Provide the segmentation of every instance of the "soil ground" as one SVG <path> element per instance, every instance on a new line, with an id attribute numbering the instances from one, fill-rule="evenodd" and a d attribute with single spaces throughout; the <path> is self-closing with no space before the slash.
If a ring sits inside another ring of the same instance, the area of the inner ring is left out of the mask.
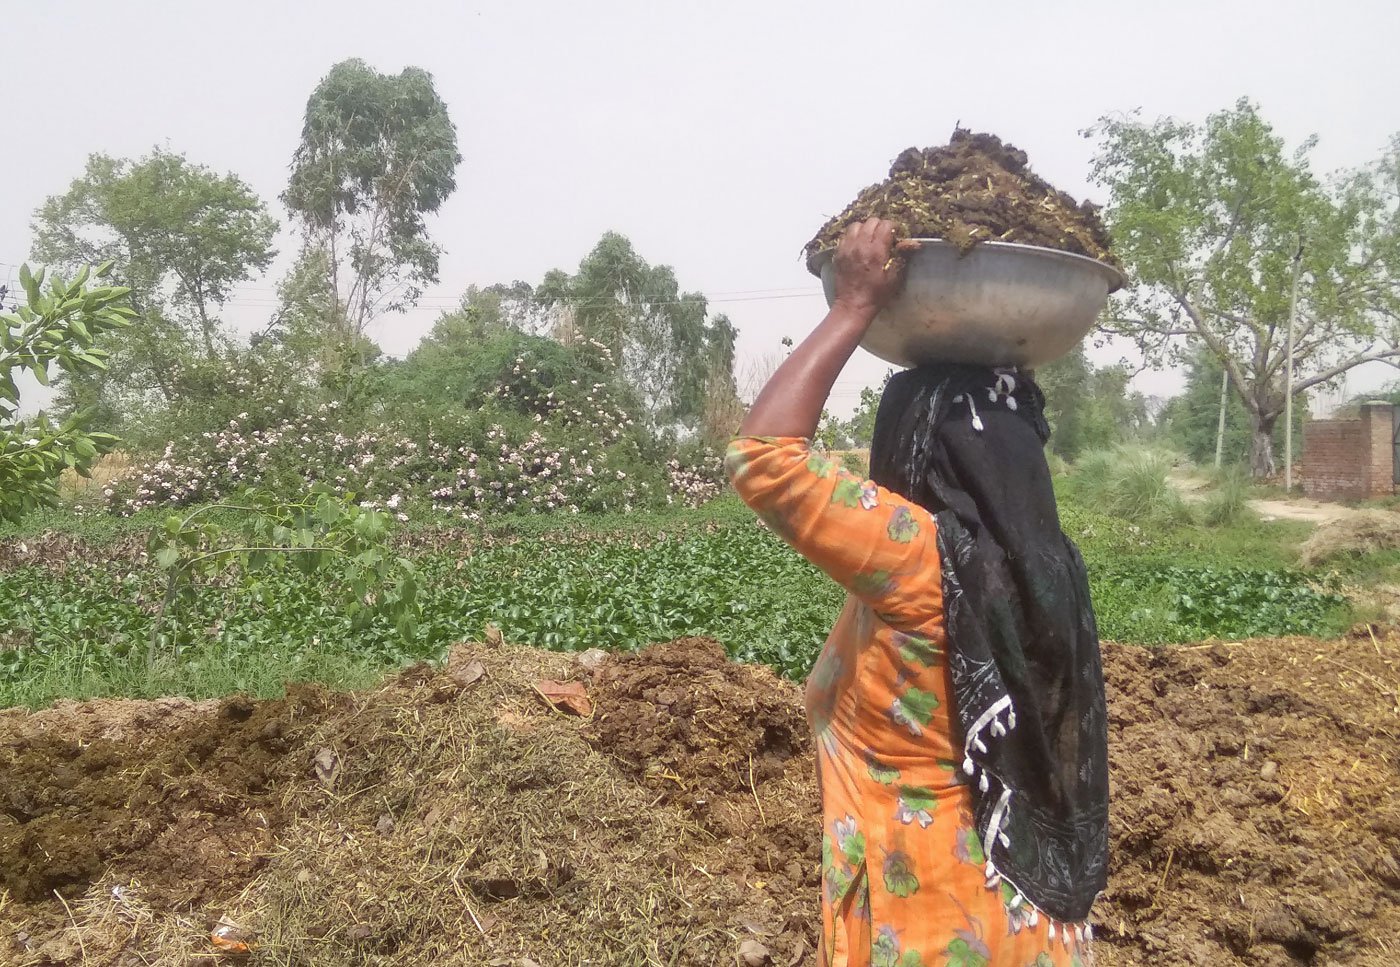
<path id="1" fill-rule="evenodd" d="M 1030 171 L 1026 153 L 992 135 L 957 129 L 947 145 L 923 149 L 911 147 L 900 154 L 891 167 L 888 180 L 864 189 L 846 209 L 828 222 L 806 246 L 807 257 L 834 246 L 847 226 L 874 216 L 894 221 L 900 238 L 941 238 L 954 242 L 964 251 L 984 241 L 1010 242 L 1047 247 L 1112 262 L 1107 234 L 1095 206 L 1088 202 L 1080 204 Z"/>
<path id="2" fill-rule="evenodd" d="M 1344 505 L 1302 498 L 1291 498 L 1285 499 L 1269 498 L 1249 500 L 1249 507 L 1264 520 L 1295 520 L 1320 524 L 1340 519 L 1355 512 Z"/>
<path id="3" fill-rule="evenodd" d="M 798 687 L 760 668 L 729 663 L 715 642 L 685 640 L 614 658 L 459 645 L 444 669 L 412 668 L 376 690 L 348 695 L 304 686 L 275 701 L 65 703 L 40 712 L 0 714 L 0 963 L 17 965 L 262 964 L 733 964 L 741 947 L 758 963 L 794 966 L 813 962 L 819 857 L 813 765 Z M 1097 909 L 1099 965 L 1356 965 L 1366 967 L 1400 961 L 1400 803 L 1394 792 L 1400 745 L 1400 639 L 1364 636 L 1337 641 L 1269 640 L 1150 650 L 1105 644 L 1112 733 L 1114 857 L 1109 891 Z M 548 680 L 583 683 L 594 707 L 588 719 L 551 709 L 536 686 Z"/>
<path id="4" fill-rule="evenodd" d="M 1349 516 L 1355 513 L 1354 509 L 1343 504 L 1321 501 L 1300 496 L 1256 498 L 1248 501 L 1248 507 L 1264 520 L 1286 520 L 1322 524 Z M 1208 478 L 1183 474 L 1171 474 L 1167 480 L 1189 501 L 1195 502 L 1204 501 L 1212 485 Z"/>

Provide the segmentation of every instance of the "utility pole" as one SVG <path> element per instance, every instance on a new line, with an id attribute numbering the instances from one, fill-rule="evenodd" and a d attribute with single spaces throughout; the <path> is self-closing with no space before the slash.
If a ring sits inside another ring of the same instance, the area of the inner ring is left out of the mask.
<path id="1" fill-rule="evenodd" d="M 1293 270 L 1287 336 L 1285 382 L 1285 492 L 1291 494 L 1292 484 L 1293 384 L 1294 354 L 1294 338 L 1296 318 L 1298 290 L 1303 249 L 1303 236 L 1299 232 L 1296 250 L 1293 257 Z"/>
<path id="2" fill-rule="evenodd" d="M 1223 447 L 1227 405 L 1228 401 L 1229 375 L 1228 370 L 1222 367 L 1222 383 L 1214 463 L 1215 470 L 1219 471 L 1222 466 Z"/>

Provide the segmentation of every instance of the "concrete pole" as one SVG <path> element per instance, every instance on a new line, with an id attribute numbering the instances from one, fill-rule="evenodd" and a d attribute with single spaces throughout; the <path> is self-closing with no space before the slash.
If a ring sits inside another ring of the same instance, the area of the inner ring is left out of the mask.
<path id="1" fill-rule="evenodd" d="M 1298 290 L 1303 249 L 1303 236 L 1299 234 L 1297 247 L 1294 254 L 1289 316 L 1288 320 L 1285 381 L 1285 491 L 1291 494 L 1292 484 L 1292 458 L 1294 337 L 1296 318 Z"/>
<path id="2" fill-rule="evenodd" d="M 1222 384 L 1214 462 L 1215 471 L 1220 471 L 1222 464 L 1224 435 L 1226 420 L 1226 414 L 1228 399 L 1229 377 L 1228 370 L 1222 369 Z"/>

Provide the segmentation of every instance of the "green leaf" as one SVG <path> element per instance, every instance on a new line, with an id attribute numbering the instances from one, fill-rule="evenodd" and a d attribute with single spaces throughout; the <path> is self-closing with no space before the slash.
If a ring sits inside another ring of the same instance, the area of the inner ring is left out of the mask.
<path id="1" fill-rule="evenodd" d="M 173 567 L 178 561 L 180 557 L 180 552 L 178 548 L 174 546 L 167 545 L 159 550 L 156 554 L 156 562 L 160 568 L 167 570 Z"/>
<path id="2" fill-rule="evenodd" d="M 20 266 L 19 279 L 25 291 L 28 301 L 32 304 L 39 302 L 41 298 L 41 288 L 43 276 L 43 270 L 36 276 L 32 273 L 27 263 Z"/>
<path id="3" fill-rule="evenodd" d="M 85 282 L 88 280 L 90 272 L 90 266 L 84 265 L 79 271 L 75 278 L 67 287 L 67 295 L 71 296 L 77 294 L 82 288 Z"/>

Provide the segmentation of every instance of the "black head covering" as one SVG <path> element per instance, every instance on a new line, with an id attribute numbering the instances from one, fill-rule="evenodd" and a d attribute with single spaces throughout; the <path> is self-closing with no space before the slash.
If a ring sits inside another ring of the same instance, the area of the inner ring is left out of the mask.
<path id="1" fill-rule="evenodd" d="M 989 878 L 1002 877 L 1026 900 L 1056 921 L 1081 922 L 1106 884 L 1108 786 L 1106 709 L 1098 639 L 1084 563 L 1077 548 L 1061 530 L 1044 447 L 1049 437 L 1042 393 L 1029 376 L 1012 370 L 946 365 L 903 371 L 890 379 L 878 409 L 871 454 L 871 479 L 932 511 L 937 522 L 953 699 L 965 754 L 963 769 L 972 787 L 976 826 L 985 848 Z"/>

